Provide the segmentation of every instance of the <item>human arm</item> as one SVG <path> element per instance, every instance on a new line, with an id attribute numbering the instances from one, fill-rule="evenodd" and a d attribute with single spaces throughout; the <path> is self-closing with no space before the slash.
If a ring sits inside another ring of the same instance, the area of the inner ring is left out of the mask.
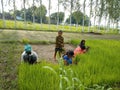
<path id="1" fill-rule="evenodd" d="M 24 60 L 23 56 L 25 55 L 25 50 L 21 55 L 21 62 L 25 61 Z"/>

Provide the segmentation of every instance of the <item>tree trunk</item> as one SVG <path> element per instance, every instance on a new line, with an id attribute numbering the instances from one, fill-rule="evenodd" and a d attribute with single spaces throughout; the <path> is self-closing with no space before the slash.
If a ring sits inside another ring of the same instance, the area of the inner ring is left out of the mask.
<path id="1" fill-rule="evenodd" d="M 40 29 L 42 29 L 42 12 L 41 14 L 42 10 L 42 0 L 40 0 L 40 8 L 41 6 L 40 11 Z"/>
<path id="2" fill-rule="evenodd" d="M 100 32 L 100 26 L 101 28 L 100 22 L 101 24 L 101 15 L 99 16 L 98 25 L 98 32 Z"/>
<path id="3" fill-rule="evenodd" d="M 57 19 L 57 31 L 59 28 L 58 29 L 59 24 L 59 0 L 58 1 L 58 8 Z"/>
<path id="4" fill-rule="evenodd" d="M 82 32 L 84 32 L 84 26 L 85 16 L 84 18 L 85 12 L 85 4 L 86 0 L 84 0 L 83 7 L 83 13 L 84 13 L 83 17 L 83 21 L 82 25 L 83 23 L 82 28 Z"/>
<path id="5" fill-rule="evenodd" d="M 91 28 L 89 27 L 91 27 L 91 23 L 89 19 L 89 22 L 88 31 L 89 33 Z M 90 18 L 91 20 L 91 15 Z"/>
<path id="6" fill-rule="evenodd" d="M 97 12 L 98 4 L 98 0 L 96 0 L 95 9 L 94 22 L 94 28 L 93 32 L 96 31 L 96 22 Z"/>
<path id="7" fill-rule="evenodd" d="M 73 0 L 71 0 L 70 5 L 70 25 L 69 29 L 71 30 L 72 20 L 72 12 L 73 4 Z"/>
<path id="8" fill-rule="evenodd" d="M 64 26 L 65 22 L 63 20 L 63 32 L 65 28 L 65 24 Z M 65 7 L 64 9 L 64 15 L 65 15 Z M 64 16 L 64 17 L 65 17 L 65 16 Z"/>
<path id="9" fill-rule="evenodd" d="M 25 29 L 27 24 L 26 21 L 26 7 L 25 6 L 26 0 L 23 0 L 24 10 L 24 27 Z"/>
<path id="10" fill-rule="evenodd" d="M 96 31 L 96 14 L 94 17 L 94 27 L 93 32 Z"/>
<path id="11" fill-rule="evenodd" d="M 15 0 L 13 1 L 14 11 L 14 18 L 15 22 L 14 23 L 14 27 L 16 30 L 16 25 L 17 27 L 16 22 L 16 5 L 14 4 L 16 4 Z"/>
<path id="12" fill-rule="evenodd" d="M 48 20 L 49 25 L 49 29 L 50 31 L 50 26 L 51 22 L 50 15 L 51 4 L 51 0 L 49 0 L 49 22 Z"/>
<path id="13" fill-rule="evenodd" d="M 3 0 L 1 0 L 2 8 L 2 14 L 3 24 L 3 28 L 7 27 L 6 26 L 5 19 L 4 6 Z"/>
<path id="14" fill-rule="evenodd" d="M 76 27 L 76 32 L 78 29 L 78 22 L 77 20 Z"/>
<path id="15" fill-rule="evenodd" d="M 107 29 L 106 27 L 107 25 L 106 21 L 107 21 L 106 17 L 105 16 L 105 33 Z"/>
<path id="16" fill-rule="evenodd" d="M 110 17 L 108 17 L 107 29 L 107 32 L 109 32 L 110 28 Z"/>
<path id="17" fill-rule="evenodd" d="M 33 0 L 33 28 L 35 28 L 34 23 L 35 25 L 35 0 Z"/>
<path id="18" fill-rule="evenodd" d="M 90 19 L 91 21 L 92 12 L 93 7 L 92 9 L 92 7 L 93 3 L 92 5 L 93 1 L 94 0 L 90 0 L 90 15 L 89 16 L 90 20 L 89 21 L 88 32 L 90 32 L 91 23 Z"/>

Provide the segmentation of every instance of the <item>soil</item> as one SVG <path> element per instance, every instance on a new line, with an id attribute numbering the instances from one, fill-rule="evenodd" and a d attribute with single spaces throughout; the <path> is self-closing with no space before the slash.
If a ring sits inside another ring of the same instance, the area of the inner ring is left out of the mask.
<path id="1" fill-rule="evenodd" d="M 38 45 L 32 45 L 33 50 L 38 54 L 38 59 L 39 57 L 38 62 L 42 60 L 46 60 L 50 62 L 55 63 L 54 59 L 53 56 L 54 58 L 55 44 L 45 45 L 40 44 Z M 70 50 L 74 50 L 75 48 L 75 46 L 69 44 L 65 44 L 64 47 L 66 51 Z"/>

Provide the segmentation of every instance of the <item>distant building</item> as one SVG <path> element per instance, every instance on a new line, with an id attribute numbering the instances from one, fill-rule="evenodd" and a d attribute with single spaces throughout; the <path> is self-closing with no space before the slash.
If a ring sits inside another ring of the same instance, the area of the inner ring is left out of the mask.
<path id="1" fill-rule="evenodd" d="M 23 21 L 24 19 L 22 17 L 18 16 L 16 16 L 16 19 L 20 21 Z"/>

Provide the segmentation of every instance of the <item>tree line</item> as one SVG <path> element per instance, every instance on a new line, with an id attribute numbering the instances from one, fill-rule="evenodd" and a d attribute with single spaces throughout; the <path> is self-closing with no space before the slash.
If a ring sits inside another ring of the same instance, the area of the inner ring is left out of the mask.
<path id="1" fill-rule="evenodd" d="M 26 18 L 26 21 L 31 22 L 33 22 L 33 11 L 34 13 L 34 18 L 36 23 L 41 23 L 41 19 L 42 19 L 42 23 L 46 24 L 50 23 L 49 22 L 49 17 L 46 16 L 47 12 L 47 10 L 45 6 L 43 5 L 42 5 L 38 7 L 34 6 L 30 7 L 29 8 L 25 10 L 26 12 L 26 16 L 25 14 Z M 12 12 L 4 12 L 5 18 L 5 19 L 10 20 L 14 20 L 14 13 L 17 20 L 19 20 L 24 21 L 24 9 L 20 9 L 22 10 L 15 10 L 15 12 L 11 11 Z M 72 13 L 72 20 L 71 24 L 76 24 L 78 22 L 79 25 L 82 25 L 83 16 L 87 17 L 86 18 L 85 23 L 86 26 L 88 26 L 89 18 L 87 15 L 85 15 L 81 12 L 76 11 Z M 55 13 L 51 13 L 50 18 L 51 22 L 50 22 L 51 24 L 55 24 L 56 26 L 57 22 L 57 14 L 59 18 L 59 24 L 63 22 L 65 17 L 65 13 L 63 12 L 53 12 Z M 65 23 L 69 24 L 70 20 L 70 17 L 68 17 L 65 21 Z M 0 17 L 2 20 L 2 15 L 4 14 L 0 13 Z M 77 16 L 78 14 L 79 18 L 78 20 Z"/>
<path id="2" fill-rule="evenodd" d="M 55 24 L 59 25 L 64 19 L 65 13 L 67 11 L 71 12 L 70 13 L 69 17 L 65 21 L 71 25 L 74 23 L 77 24 L 81 24 L 83 27 L 83 32 L 84 30 L 84 26 L 86 25 L 90 26 L 91 24 L 91 18 L 94 18 L 94 24 L 93 22 L 94 27 L 96 25 L 100 26 L 102 20 L 105 20 L 105 23 L 109 30 L 110 25 L 116 25 L 117 28 L 120 21 L 120 1 L 118 0 L 57 0 L 58 4 L 57 5 L 57 12 L 51 14 L 51 0 L 47 0 L 48 4 L 49 3 L 48 7 L 49 7 L 48 13 L 49 15 L 47 18 L 46 15 L 47 11 L 45 6 L 42 3 L 43 0 L 25 0 L 21 0 L 22 5 L 23 3 L 23 8 L 19 11 L 22 12 L 21 15 L 24 19 L 24 22 L 28 21 L 37 22 L 42 24 L 43 23 Z M 17 11 L 16 9 L 17 5 L 16 7 L 17 0 L 8 0 L 8 4 L 13 6 L 13 15 L 12 20 L 14 17 L 15 24 L 16 22 L 16 15 L 17 15 L 16 11 Z M 2 16 L 3 21 L 4 21 L 3 25 L 5 26 L 5 16 L 6 12 L 4 10 L 5 6 L 4 5 L 4 0 L 1 0 Z M 26 10 L 27 3 L 28 5 L 30 1 L 32 1 L 32 6 L 27 9 Z M 86 15 L 87 9 L 85 8 L 89 7 L 89 16 Z M 60 8 L 61 5 L 64 9 L 63 12 L 60 12 L 59 8 Z M 37 6 L 36 8 L 36 3 L 39 4 Z M 87 21 L 87 25 L 86 23 Z M 89 29 L 88 30 L 89 32 Z"/>

